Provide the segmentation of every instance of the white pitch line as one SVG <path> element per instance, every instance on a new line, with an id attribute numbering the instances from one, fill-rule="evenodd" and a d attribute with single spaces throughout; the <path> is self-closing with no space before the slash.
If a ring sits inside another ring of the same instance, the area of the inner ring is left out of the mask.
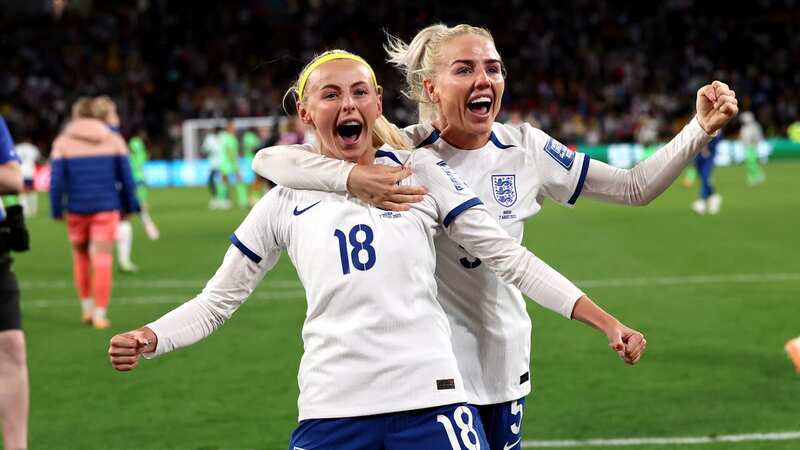
<path id="1" fill-rule="evenodd" d="M 649 277 L 614 279 L 584 280 L 575 282 L 576 285 L 583 287 L 624 287 L 635 286 L 705 284 L 746 283 L 775 282 L 800 281 L 800 273 L 766 273 L 758 274 L 747 274 L 709 275 L 676 276 L 668 277 Z"/>
<path id="2" fill-rule="evenodd" d="M 202 289 L 209 280 L 154 279 L 150 280 L 145 279 L 135 280 L 120 280 L 118 276 L 114 283 L 114 288 L 155 289 Z M 23 281 L 19 281 L 20 289 L 49 289 L 72 288 L 74 283 L 70 280 L 34 281 Z M 262 283 L 272 288 L 282 289 L 297 288 L 302 288 L 301 282 L 292 280 L 267 280 Z"/>
<path id="3" fill-rule="evenodd" d="M 113 296 L 112 300 L 113 306 L 142 305 L 179 304 L 191 300 L 192 296 L 183 296 L 169 295 L 167 296 Z M 266 301 L 283 300 L 305 300 L 305 291 L 301 289 L 299 290 L 290 290 L 267 293 L 260 293 L 251 295 L 248 300 Z M 70 299 L 61 298 L 59 299 L 49 299 L 21 300 L 23 308 L 73 307 L 79 303 Z"/>
<path id="4" fill-rule="evenodd" d="M 785 282 L 800 281 L 800 273 L 753 273 L 747 274 L 670 276 L 664 277 L 645 277 L 610 279 L 580 280 L 576 281 L 576 285 L 587 288 L 598 287 L 622 287 L 660 285 L 665 286 L 676 285 L 699 284 L 748 283 L 773 282 Z M 149 280 L 122 280 L 115 282 L 114 286 L 123 289 L 185 289 L 194 288 L 199 290 L 205 285 L 206 280 L 157 279 Z M 20 287 L 25 290 L 72 288 L 72 282 L 68 280 L 53 280 L 51 281 L 20 281 Z M 269 289 L 295 289 L 302 288 L 301 282 L 294 280 L 271 280 L 267 279 L 261 285 Z"/>
<path id="5" fill-rule="evenodd" d="M 652 445 L 672 445 L 705 444 L 727 442 L 774 441 L 795 440 L 800 439 L 800 431 L 795 432 L 758 433 L 750 434 L 724 435 L 685 437 L 656 437 L 634 438 L 595 439 L 581 440 L 544 440 L 524 441 L 520 444 L 522 448 L 560 448 L 606 446 L 629 446 Z"/>

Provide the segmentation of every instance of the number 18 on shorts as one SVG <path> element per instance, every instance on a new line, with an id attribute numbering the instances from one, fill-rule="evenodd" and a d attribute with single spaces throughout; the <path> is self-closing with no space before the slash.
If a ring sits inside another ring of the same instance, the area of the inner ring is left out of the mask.
<path id="1" fill-rule="evenodd" d="M 489 450 L 480 416 L 474 407 L 462 403 L 411 411 L 338 419 L 312 419 L 301 421 L 293 433 L 288 450 L 374 450 L 378 449 L 395 450 Z"/>

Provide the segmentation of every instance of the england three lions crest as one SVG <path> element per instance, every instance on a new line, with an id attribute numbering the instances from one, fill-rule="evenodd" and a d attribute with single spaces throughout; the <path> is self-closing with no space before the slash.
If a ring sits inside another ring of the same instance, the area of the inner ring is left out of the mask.
<path id="1" fill-rule="evenodd" d="M 502 175 L 492 175 L 492 182 L 494 198 L 499 204 L 505 207 L 510 207 L 517 201 L 517 194 L 515 180 L 515 175 L 511 174 L 504 174 Z"/>

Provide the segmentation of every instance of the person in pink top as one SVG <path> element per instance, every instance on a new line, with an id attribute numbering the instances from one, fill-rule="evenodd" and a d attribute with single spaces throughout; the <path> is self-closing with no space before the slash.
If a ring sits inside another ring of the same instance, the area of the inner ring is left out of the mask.
<path id="1" fill-rule="evenodd" d="M 126 143 L 111 127 L 119 123 L 115 105 L 108 97 L 98 97 L 94 99 L 80 99 L 73 107 L 72 119 L 54 141 L 51 156 L 51 176 L 50 197 L 52 218 L 63 221 L 66 210 L 68 236 L 73 248 L 73 277 L 82 308 L 81 322 L 99 329 L 109 328 L 110 324 L 107 315 L 112 283 L 112 253 L 120 214 L 125 215 L 139 211 Z"/>

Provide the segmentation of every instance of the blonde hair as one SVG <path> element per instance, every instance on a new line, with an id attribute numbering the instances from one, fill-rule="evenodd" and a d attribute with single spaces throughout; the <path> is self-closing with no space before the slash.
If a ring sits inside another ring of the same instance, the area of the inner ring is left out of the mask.
<path id="1" fill-rule="evenodd" d="M 101 120 L 105 120 L 109 114 L 116 106 L 112 99 L 107 96 L 98 96 L 91 100 L 89 106 L 90 116 L 97 119 Z"/>
<path id="2" fill-rule="evenodd" d="M 452 27 L 440 23 L 421 29 L 409 44 L 394 36 L 387 34 L 388 42 L 383 46 L 388 56 L 387 61 L 399 69 L 404 76 L 406 87 L 403 91 L 404 95 L 418 104 L 420 122 L 431 122 L 437 118 L 438 114 L 436 107 L 425 89 L 423 80 L 434 78 L 441 55 L 442 45 L 452 38 L 466 34 L 472 34 L 484 37 L 494 43 L 492 35 L 487 29 L 464 24 L 460 24 Z"/>
<path id="3" fill-rule="evenodd" d="M 71 108 L 71 119 L 84 118 L 88 118 L 92 117 L 90 108 L 92 99 L 89 97 L 79 97 L 73 104 Z"/>
<path id="4" fill-rule="evenodd" d="M 305 81 L 318 67 L 328 61 L 336 59 L 349 59 L 363 64 L 369 69 L 376 92 L 379 96 L 382 92 L 382 87 L 378 84 L 372 68 L 364 59 L 350 52 L 338 49 L 334 49 L 322 53 L 314 57 L 301 71 L 297 79 L 285 93 L 283 97 L 284 111 L 286 98 L 291 95 L 296 102 L 304 102 L 308 96 L 305 90 Z M 411 143 L 400 131 L 398 127 L 387 120 L 384 116 L 380 115 L 376 120 L 372 128 L 372 144 L 376 147 L 387 145 L 396 149 L 412 149 Z M 302 83 L 303 89 L 299 88 Z"/>

